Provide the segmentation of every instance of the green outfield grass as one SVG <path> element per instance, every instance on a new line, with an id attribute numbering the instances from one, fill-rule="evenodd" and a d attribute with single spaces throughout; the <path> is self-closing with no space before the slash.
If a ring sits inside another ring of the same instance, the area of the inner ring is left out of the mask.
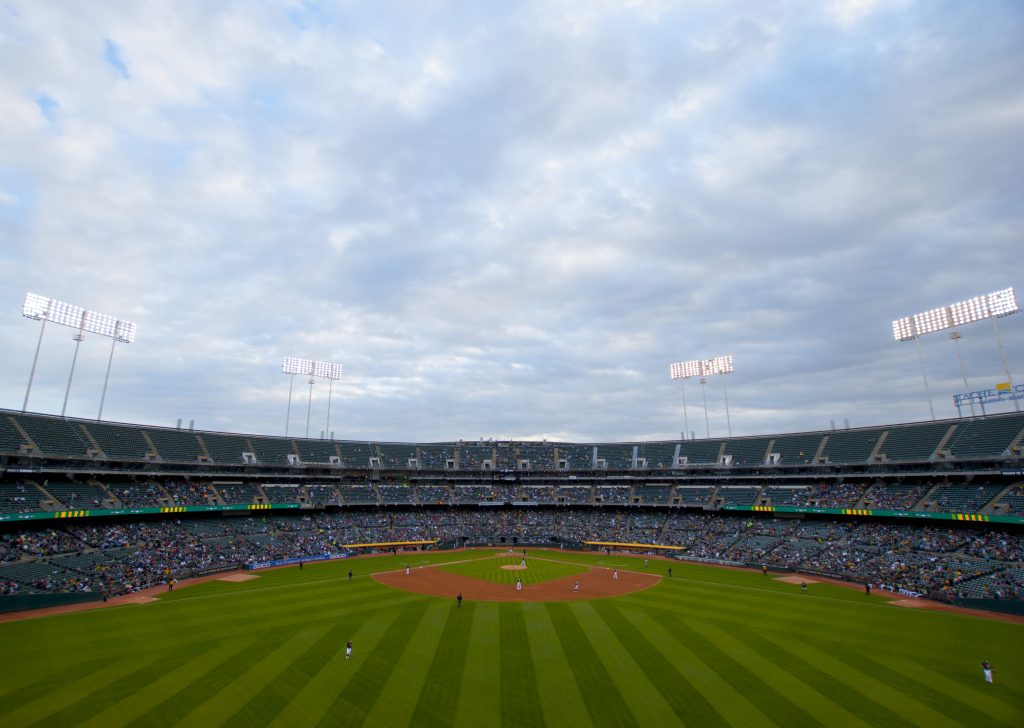
<path id="1" fill-rule="evenodd" d="M 529 585 L 585 572 L 588 568 L 582 564 L 566 563 L 539 558 L 528 558 L 526 570 L 507 570 L 500 567 L 507 565 L 513 566 L 521 564 L 521 557 L 514 557 L 501 556 L 442 566 L 443 571 L 506 585 L 514 585 L 517 578 L 521 578 L 524 585 Z"/>
<path id="2" fill-rule="evenodd" d="M 1024 626 L 972 617 L 889 606 L 884 598 L 836 586 L 812 583 L 808 593 L 757 573 L 672 563 L 674 575 L 648 590 L 617 598 L 559 603 L 464 603 L 396 591 L 376 583 L 369 572 L 478 558 L 493 562 L 493 550 L 350 560 L 261 572 L 258 580 L 234 584 L 214 581 L 163 595 L 158 602 L 0 624 L 0 726 L 287 726 L 654 726 L 1024 726 Z M 544 558 L 644 571 L 642 559 L 546 552 Z M 996 685 L 984 684 L 979 664 L 986 657 L 995 667 Z M 648 572 L 666 575 L 667 562 L 651 560 Z M 342 648 L 348 638 L 354 641 L 354 658 L 346 662 Z"/>

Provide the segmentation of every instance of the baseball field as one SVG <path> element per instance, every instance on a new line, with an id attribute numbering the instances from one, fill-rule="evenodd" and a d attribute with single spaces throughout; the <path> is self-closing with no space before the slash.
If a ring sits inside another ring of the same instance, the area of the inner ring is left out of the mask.
<path id="1" fill-rule="evenodd" d="M 655 560 L 624 556 L 531 551 L 526 569 L 501 569 L 520 562 L 483 550 L 352 559 L 256 572 L 246 581 L 213 580 L 160 595 L 153 602 L 0 623 L 0 726 L 117 726 L 529 726 L 1024 726 L 1024 625 L 890 604 L 893 598 L 814 581 L 807 588 L 758 573 Z M 506 602 L 431 596 L 380 583 L 372 574 L 393 571 L 389 584 L 403 576 L 407 563 L 414 574 L 432 571 L 458 579 L 477 579 L 512 596 L 517 577 L 532 588 L 560 589 L 574 581 L 612 579 L 612 568 L 663 577 L 651 586 L 614 598 Z M 984 683 L 980 663 L 985 658 L 994 666 L 995 684 Z M 354 643 L 351 660 L 344 657 L 346 641 Z"/>

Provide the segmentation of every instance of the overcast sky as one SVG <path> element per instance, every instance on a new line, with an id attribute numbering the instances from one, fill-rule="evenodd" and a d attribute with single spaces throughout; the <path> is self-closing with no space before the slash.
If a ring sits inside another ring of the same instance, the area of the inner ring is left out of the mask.
<path id="1" fill-rule="evenodd" d="M 1012 285 L 1024 294 L 1024 6 L 1017 0 L 828 0 L 748 2 L 553 0 L 538 2 L 87 2 L 0 0 L 0 406 L 20 410 L 41 325 L 19 315 L 28 290 L 138 323 L 137 340 L 116 350 L 104 414 L 106 419 L 173 426 L 179 417 L 201 429 L 284 434 L 289 381 L 280 368 L 286 354 L 342 363 L 345 377 L 333 390 L 330 427 L 338 438 L 413 441 L 514 437 L 604 441 L 678 438 L 684 427 L 683 385 L 668 378 L 670 362 L 734 354 L 735 374 L 710 379 L 706 387 L 711 436 L 726 435 L 725 385 L 734 436 L 927 420 L 928 405 L 914 344 L 893 341 L 891 320 Z M 60 414 L 74 348 L 71 329 L 48 326 L 28 410 Z M 68 406 L 69 416 L 96 418 L 111 340 L 88 335 L 81 346 Z M 953 343 L 941 332 L 920 340 L 938 418 L 956 416 L 951 395 L 964 389 Z M 1006 379 L 992 325 L 982 321 L 962 329 L 961 349 L 972 390 Z M 1024 314 L 999 321 L 1014 381 L 1024 383 Z M 690 379 L 685 388 L 689 429 L 706 436 L 700 384 Z M 313 388 L 311 436 L 326 428 L 328 387 L 322 380 Z M 308 385 L 296 377 L 290 433 L 305 432 Z"/>

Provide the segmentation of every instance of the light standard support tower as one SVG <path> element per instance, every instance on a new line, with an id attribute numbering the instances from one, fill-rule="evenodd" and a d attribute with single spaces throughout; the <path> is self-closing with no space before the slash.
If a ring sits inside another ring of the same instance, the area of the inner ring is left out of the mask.
<path id="1" fill-rule="evenodd" d="M 672 379 L 685 380 L 689 378 L 699 377 L 703 395 L 706 429 L 706 435 L 710 440 L 710 430 L 707 403 L 706 390 L 707 377 L 714 375 L 733 373 L 733 358 L 731 354 L 710 359 L 679 362 L 670 365 L 670 375 Z M 730 438 L 731 436 L 731 419 L 728 406 L 727 390 L 724 389 L 727 423 Z M 684 394 L 684 421 L 688 429 L 685 407 L 685 391 Z"/>
<path id="2" fill-rule="evenodd" d="M 1013 395 L 1013 384 L 998 328 L 997 319 L 1019 312 L 1014 290 L 1010 287 L 945 306 L 892 321 L 893 337 L 898 341 L 918 340 L 921 335 L 954 328 L 951 336 L 955 343 L 965 387 L 970 390 L 958 342 L 960 336 L 955 328 L 981 320 L 991 318 L 995 327 L 1004 369 Z M 935 417 L 926 376 L 918 342 L 918 352 L 933 420 Z M 1015 408 L 1019 412 L 1019 402 L 1013 399 Z M 973 417 L 973 398 L 971 401 Z"/>
<path id="3" fill-rule="evenodd" d="M 97 419 L 101 419 L 112 363 L 114 346 L 119 342 L 132 343 L 135 338 L 137 324 L 32 293 L 27 293 L 22 313 L 26 318 L 42 321 L 41 328 L 22 411 L 26 411 L 39 355 L 45 325 L 49 321 L 77 329 L 77 333 L 73 339 L 76 344 L 61 414 L 65 417 L 79 348 L 85 333 L 94 333 L 109 337 L 113 340 L 101 397 L 99 412 Z"/>
<path id="4" fill-rule="evenodd" d="M 282 367 L 282 372 L 291 376 L 289 390 L 288 413 L 286 417 L 286 437 L 288 433 L 293 380 L 296 374 L 309 375 L 309 392 L 307 408 L 307 417 L 305 437 L 308 438 L 311 415 L 311 405 L 313 385 L 317 377 L 330 380 L 327 421 L 329 430 L 331 399 L 333 391 L 333 381 L 341 379 L 343 365 L 293 357 L 285 357 Z"/>

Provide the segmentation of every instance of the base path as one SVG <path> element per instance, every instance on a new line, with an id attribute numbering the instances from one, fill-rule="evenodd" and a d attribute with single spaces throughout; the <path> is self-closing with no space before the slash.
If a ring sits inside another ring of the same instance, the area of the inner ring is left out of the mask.
<path id="1" fill-rule="evenodd" d="M 460 592 L 466 600 L 514 602 L 547 602 L 590 599 L 616 596 L 641 591 L 655 585 L 661 580 L 661 576 L 620 570 L 618 579 L 613 579 L 612 569 L 591 568 L 586 572 L 533 584 L 524 584 L 521 591 L 516 589 L 514 584 L 501 584 L 446 572 L 435 566 L 416 569 L 406 576 L 404 570 L 374 574 L 373 578 L 380 583 L 393 588 L 433 596 L 455 598 Z M 578 580 L 580 587 L 579 592 L 574 591 L 574 584 Z"/>

